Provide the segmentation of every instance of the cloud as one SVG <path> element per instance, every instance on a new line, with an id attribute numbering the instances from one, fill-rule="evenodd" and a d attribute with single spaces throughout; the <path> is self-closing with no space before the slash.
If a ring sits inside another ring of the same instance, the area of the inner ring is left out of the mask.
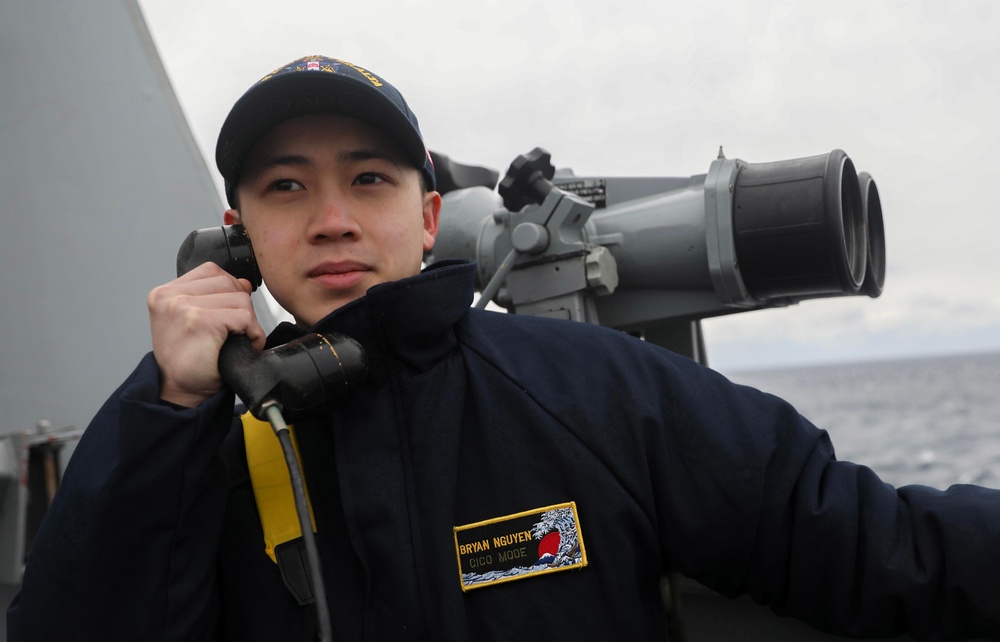
<path id="1" fill-rule="evenodd" d="M 848 1 L 829 8 L 787 1 L 668 4 L 634 0 L 626 3 L 588 2 L 377 2 L 342 5 L 333 13 L 325 2 L 298 2 L 277 13 L 272 3 L 224 0 L 141 0 L 140 4 L 201 150 L 211 159 L 218 128 L 234 100 L 267 69 L 307 53 L 326 53 L 357 62 L 385 75 L 405 93 L 431 146 L 461 161 L 505 170 L 514 157 L 537 146 L 548 148 L 556 164 L 587 175 L 686 176 L 705 173 L 721 144 L 729 157 L 758 163 L 846 149 L 859 169 L 872 172 L 882 195 L 887 234 L 888 276 L 883 299 L 807 303 L 787 311 L 753 313 L 782 321 L 722 320 L 708 323 L 738 337 L 754 334 L 818 359 L 833 353 L 819 346 L 847 336 L 874 337 L 864 345 L 877 352 L 882 345 L 919 352 L 933 345 L 958 345 L 950 338 L 957 328 L 983 340 L 980 330 L 996 323 L 994 247 L 1000 235 L 1000 217 L 992 216 L 993 152 L 1000 140 L 1000 90 L 993 63 L 1000 53 L 1000 12 L 989 2 L 965 3 L 961 12 L 940 4 Z M 719 352 L 732 343 L 722 337 Z"/>

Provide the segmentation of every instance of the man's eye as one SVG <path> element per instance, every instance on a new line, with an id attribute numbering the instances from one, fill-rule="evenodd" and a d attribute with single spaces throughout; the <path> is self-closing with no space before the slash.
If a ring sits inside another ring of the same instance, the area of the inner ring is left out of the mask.
<path id="1" fill-rule="evenodd" d="M 292 179 L 280 179 L 271 183 L 270 189 L 273 191 L 295 191 L 305 189 L 299 182 Z"/>
<path id="2" fill-rule="evenodd" d="M 385 180 L 381 175 L 371 172 L 366 172 L 359 175 L 355 180 L 355 184 L 364 185 L 370 185 L 379 183 Z"/>

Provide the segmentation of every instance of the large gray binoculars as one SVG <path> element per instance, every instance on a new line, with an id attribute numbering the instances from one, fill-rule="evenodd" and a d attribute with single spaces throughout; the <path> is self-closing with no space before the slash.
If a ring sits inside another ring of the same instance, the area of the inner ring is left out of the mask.
<path id="1" fill-rule="evenodd" d="M 478 260 L 477 287 L 489 298 L 512 312 L 569 318 L 627 330 L 643 329 L 670 320 L 691 320 L 794 303 L 807 299 L 848 295 L 880 296 L 885 278 L 885 238 L 880 199 L 875 182 L 867 173 L 858 174 L 850 158 L 841 150 L 806 158 L 754 164 L 721 156 L 712 162 L 706 174 L 687 177 L 582 177 L 553 169 L 548 152 L 537 149 L 515 160 L 497 191 L 483 186 L 456 189 L 444 195 L 434 259 L 466 257 Z"/>

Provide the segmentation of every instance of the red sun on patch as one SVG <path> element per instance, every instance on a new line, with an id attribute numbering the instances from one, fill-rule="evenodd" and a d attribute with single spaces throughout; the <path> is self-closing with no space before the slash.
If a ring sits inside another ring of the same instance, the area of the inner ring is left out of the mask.
<path id="1" fill-rule="evenodd" d="M 550 557 L 555 557 L 561 542 L 561 537 L 558 531 L 553 531 L 543 537 L 539 543 L 538 548 L 538 553 L 539 559 L 547 556 Z"/>

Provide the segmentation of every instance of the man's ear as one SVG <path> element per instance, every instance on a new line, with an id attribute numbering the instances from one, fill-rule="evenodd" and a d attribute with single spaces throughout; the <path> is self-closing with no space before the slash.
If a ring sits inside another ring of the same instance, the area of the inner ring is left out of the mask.
<path id="1" fill-rule="evenodd" d="M 424 230 L 423 251 L 428 252 L 433 248 L 435 240 L 439 227 L 439 218 L 442 201 L 441 196 L 437 191 L 429 191 L 424 195 L 423 204 L 423 226 Z"/>
<path id="2" fill-rule="evenodd" d="M 242 220 L 239 211 L 229 208 L 224 213 L 224 221 L 225 225 L 241 224 Z"/>

